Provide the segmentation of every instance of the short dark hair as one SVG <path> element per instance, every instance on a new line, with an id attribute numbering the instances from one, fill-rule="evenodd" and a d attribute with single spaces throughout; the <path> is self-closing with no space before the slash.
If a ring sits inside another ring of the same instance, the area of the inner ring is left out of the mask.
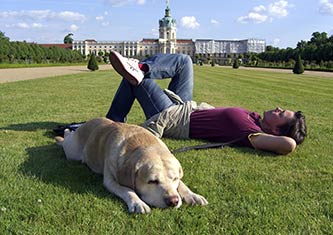
<path id="1" fill-rule="evenodd" d="M 279 127 L 280 132 L 280 136 L 281 135 L 287 136 L 292 138 L 296 141 L 297 145 L 301 144 L 304 140 L 307 135 L 307 128 L 305 119 L 305 115 L 300 111 L 296 111 L 298 112 L 295 112 L 294 118 L 289 122 Z"/>

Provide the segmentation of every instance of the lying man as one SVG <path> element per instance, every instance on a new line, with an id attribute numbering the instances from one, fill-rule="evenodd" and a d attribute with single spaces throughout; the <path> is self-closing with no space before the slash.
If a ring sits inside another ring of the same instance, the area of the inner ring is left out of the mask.
<path id="1" fill-rule="evenodd" d="M 213 142 L 231 142 L 235 145 L 249 147 L 265 151 L 274 152 L 278 154 L 287 154 L 295 150 L 296 146 L 304 141 L 307 131 L 305 117 L 301 111 L 296 112 L 279 108 L 263 112 L 263 119 L 258 113 L 237 107 L 222 107 L 216 108 L 204 103 L 199 105 L 192 100 L 193 88 L 193 63 L 189 56 L 181 54 L 157 54 L 140 62 L 130 58 L 126 58 L 115 52 L 111 52 L 110 59 L 112 66 L 123 78 L 110 107 L 106 117 L 114 121 L 126 122 L 126 118 L 136 98 L 140 104 L 147 119 L 143 126 L 159 137 L 167 137 L 185 139 L 201 139 Z M 153 79 L 165 79 L 171 78 L 168 88 L 163 91 Z"/>

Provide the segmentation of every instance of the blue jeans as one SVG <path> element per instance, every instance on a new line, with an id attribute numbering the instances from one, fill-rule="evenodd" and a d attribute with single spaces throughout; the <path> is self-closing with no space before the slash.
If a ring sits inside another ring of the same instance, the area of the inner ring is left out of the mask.
<path id="1" fill-rule="evenodd" d="M 180 96 L 183 101 L 188 101 L 192 100 L 193 90 L 193 64 L 191 59 L 188 55 L 178 54 L 158 54 L 139 62 L 148 65 L 149 71 L 145 73 L 143 81 L 137 86 L 133 86 L 123 78 L 117 91 L 114 97 L 110 108 L 106 116 L 108 118 L 114 121 L 122 122 L 126 122 L 126 117 L 129 113 L 135 99 L 136 98 L 141 106 L 147 119 L 156 114 L 166 109 L 174 104 L 171 99 L 167 96 L 154 80 L 155 79 L 161 79 L 172 78 L 167 88 L 172 91 L 179 96 Z"/>

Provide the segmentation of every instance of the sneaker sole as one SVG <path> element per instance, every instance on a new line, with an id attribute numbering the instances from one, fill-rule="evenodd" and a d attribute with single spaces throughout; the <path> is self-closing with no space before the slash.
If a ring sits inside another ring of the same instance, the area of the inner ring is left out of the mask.
<path id="1" fill-rule="evenodd" d="M 114 53 L 110 53 L 110 61 L 114 69 L 121 75 L 131 84 L 135 86 L 137 86 L 139 83 L 137 79 L 128 72 L 120 61 L 119 57 Z"/>

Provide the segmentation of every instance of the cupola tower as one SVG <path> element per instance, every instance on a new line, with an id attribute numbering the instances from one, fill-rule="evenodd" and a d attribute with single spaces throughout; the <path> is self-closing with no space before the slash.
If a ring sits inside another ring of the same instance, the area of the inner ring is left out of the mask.
<path id="1" fill-rule="evenodd" d="M 171 17 L 171 15 L 169 5 L 169 0 L 167 0 L 166 3 L 165 16 L 161 19 L 159 21 L 159 42 L 160 52 L 163 53 L 175 53 L 176 51 L 176 20 Z"/>

